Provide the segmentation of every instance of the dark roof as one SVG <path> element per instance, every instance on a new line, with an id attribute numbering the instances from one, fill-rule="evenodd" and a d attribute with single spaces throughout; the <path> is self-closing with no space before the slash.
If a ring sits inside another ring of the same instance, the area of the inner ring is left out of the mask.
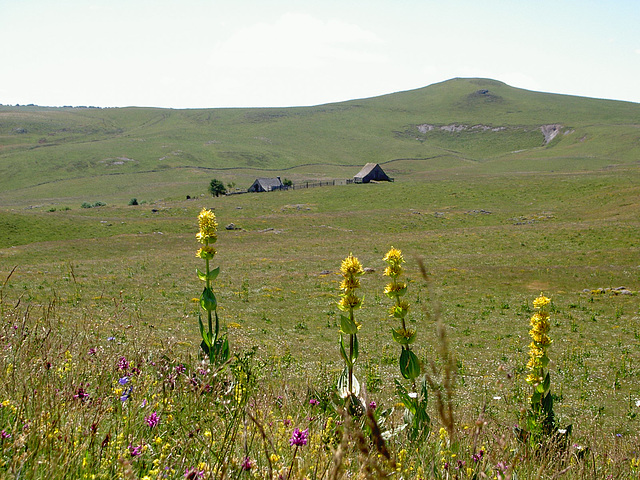
<path id="1" fill-rule="evenodd" d="M 367 175 L 379 165 L 375 163 L 367 163 L 360 171 L 360 172 L 355 175 L 354 178 L 363 178 Z"/>
<path id="2" fill-rule="evenodd" d="M 253 183 L 252 187 L 257 184 L 260 188 L 266 191 L 269 191 L 275 188 L 278 188 L 283 186 L 281 179 L 278 177 L 273 178 L 257 178 Z"/>

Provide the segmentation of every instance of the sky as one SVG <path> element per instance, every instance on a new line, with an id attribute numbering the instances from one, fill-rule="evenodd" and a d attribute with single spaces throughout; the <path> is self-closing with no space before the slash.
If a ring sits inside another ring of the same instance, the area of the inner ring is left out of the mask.
<path id="1" fill-rule="evenodd" d="M 640 0 L 364 0 L 0 0 L 0 105 L 22 104 L 114 107 L 139 106 L 174 108 L 260 107 L 308 106 L 375 96 L 419 88 L 457 77 L 487 77 L 524 89 L 640 103 Z"/>

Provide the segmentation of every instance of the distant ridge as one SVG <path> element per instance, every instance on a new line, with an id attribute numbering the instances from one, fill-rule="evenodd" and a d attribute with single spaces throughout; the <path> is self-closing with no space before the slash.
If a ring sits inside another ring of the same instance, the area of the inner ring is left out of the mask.
<path id="1" fill-rule="evenodd" d="M 216 171 L 229 181 L 259 176 L 259 172 L 289 171 L 293 177 L 318 179 L 350 177 L 367 162 L 385 164 L 397 181 L 434 171 L 451 171 L 474 166 L 486 170 L 589 169 L 636 163 L 640 157 L 640 104 L 536 92 L 515 88 L 497 80 L 477 78 L 456 78 L 422 88 L 374 97 L 307 107 L 275 108 L 174 109 L 144 108 L 69 108 L 0 106 L 0 205 L 56 197 L 97 195 L 126 195 L 144 185 L 158 185 L 158 192 L 176 192 L 188 185 L 197 185 Z M 409 165 L 399 159 L 413 159 Z"/>

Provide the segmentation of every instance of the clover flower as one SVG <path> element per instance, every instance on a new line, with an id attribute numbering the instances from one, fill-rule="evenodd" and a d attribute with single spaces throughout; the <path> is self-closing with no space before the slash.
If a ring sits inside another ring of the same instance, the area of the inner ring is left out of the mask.
<path id="1" fill-rule="evenodd" d="M 157 426 L 160 422 L 160 418 L 156 411 L 154 411 L 150 416 L 146 417 L 145 416 L 145 421 L 150 428 L 153 428 Z"/>
<path id="2" fill-rule="evenodd" d="M 307 429 L 302 431 L 298 429 L 300 428 L 295 428 L 293 432 L 292 436 L 290 440 L 290 446 L 306 446 L 308 441 L 308 434 L 309 430 Z"/>

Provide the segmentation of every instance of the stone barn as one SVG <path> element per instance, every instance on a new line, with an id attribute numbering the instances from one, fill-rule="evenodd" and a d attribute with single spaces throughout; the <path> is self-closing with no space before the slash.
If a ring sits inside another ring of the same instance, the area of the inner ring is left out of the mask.
<path id="1" fill-rule="evenodd" d="M 283 188 L 283 184 L 279 176 L 274 178 L 257 178 L 248 190 L 248 192 L 268 192 L 274 190 L 280 190 Z"/>
<path id="2" fill-rule="evenodd" d="M 368 183 L 371 181 L 394 181 L 389 177 L 388 177 L 379 164 L 373 163 L 367 163 L 354 177 L 354 183 Z"/>

